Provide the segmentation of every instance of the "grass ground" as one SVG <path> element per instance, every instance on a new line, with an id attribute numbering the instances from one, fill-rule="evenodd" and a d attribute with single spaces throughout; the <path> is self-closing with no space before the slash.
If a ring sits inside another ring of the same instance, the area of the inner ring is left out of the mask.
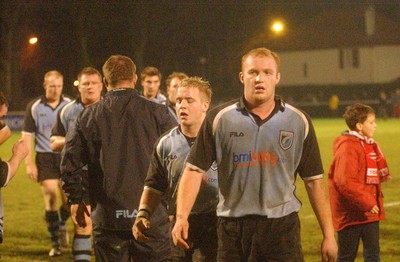
<path id="1" fill-rule="evenodd" d="M 39 185 L 31 182 L 25 173 L 24 163 L 20 168 L 17 175 L 6 188 L 2 189 L 5 211 L 5 236 L 4 243 L 0 245 L 0 261 L 72 261 L 71 248 L 64 248 L 63 256 L 51 259 L 47 255 L 50 246 L 44 220 L 44 204 Z M 375 135 L 375 139 L 380 145 L 387 159 L 393 179 L 383 185 L 384 200 L 386 207 L 387 220 L 381 222 L 381 261 L 390 262 L 400 261 L 400 199 L 398 192 L 400 185 L 400 169 L 399 164 L 400 140 L 400 121 L 391 119 L 386 121 L 378 120 L 378 128 Z M 320 261 L 319 249 L 322 236 L 318 224 L 308 201 L 303 183 L 300 178 L 297 182 L 298 196 L 302 201 L 303 205 L 300 215 L 302 226 L 302 243 L 306 261 Z M 326 172 L 332 159 L 332 140 L 347 128 L 342 119 L 315 119 L 314 124 L 317 134 L 325 170 Z M 11 139 L 0 147 L 0 154 L 4 160 L 9 158 L 12 144 L 18 139 L 20 133 L 14 133 Z M 363 261 L 361 247 L 356 261 Z M 72 225 L 69 221 L 70 236 L 72 236 Z"/>

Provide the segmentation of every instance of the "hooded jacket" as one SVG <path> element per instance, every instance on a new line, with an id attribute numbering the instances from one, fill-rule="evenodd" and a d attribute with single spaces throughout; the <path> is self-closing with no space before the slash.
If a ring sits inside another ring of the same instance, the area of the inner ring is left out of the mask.
<path id="1" fill-rule="evenodd" d="M 365 152 L 358 138 L 347 133 L 346 133 L 335 139 L 333 147 L 334 154 L 334 158 L 329 171 L 328 177 L 331 209 L 332 209 L 333 223 L 335 230 L 339 231 L 348 226 L 369 223 L 385 219 L 385 214 L 383 204 L 383 197 L 381 188 L 381 184 L 366 184 L 366 173 L 367 165 Z M 379 214 L 373 214 L 370 212 L 375 204 L 379 207 Z"/>

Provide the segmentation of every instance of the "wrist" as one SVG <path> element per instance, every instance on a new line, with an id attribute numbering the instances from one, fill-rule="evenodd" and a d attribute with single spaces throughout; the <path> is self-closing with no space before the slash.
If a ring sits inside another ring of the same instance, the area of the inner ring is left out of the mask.
<path id="1" fill-rule="evenodd" d="M 151 213 L 148 209 L 144 208 L 140 208 L 138 212 L 136 218 L 144 218 L 148 220 L 150 219 Z"/>

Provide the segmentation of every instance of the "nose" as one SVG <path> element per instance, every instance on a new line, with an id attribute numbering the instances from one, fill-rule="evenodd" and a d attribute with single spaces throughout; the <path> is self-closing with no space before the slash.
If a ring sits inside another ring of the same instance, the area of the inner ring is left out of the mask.
<path id="1" fill-rule="evenodd" d="M 257 81 L 255 82 L 259 82 L 261 79 L 261 75 L 259 74 L 257 75 L 255 80 Z"/>

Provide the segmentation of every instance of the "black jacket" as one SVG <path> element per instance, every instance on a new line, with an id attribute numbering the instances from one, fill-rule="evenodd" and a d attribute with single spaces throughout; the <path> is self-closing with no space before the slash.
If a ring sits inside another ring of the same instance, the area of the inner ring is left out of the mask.
<path id="1" fill-rule="evenodd" d="M 136 216 L 154 143 L 161 134 L 173 127 L 176 123 L 169 113 L 167 107 L 148 100 L 140 96 L 136 90 L 127 88 L 108 92 L 101 101 L 85 109 L 78 118 L 75 127 L 68 132 L 61 165 L 63 188 L 67 194 L 70 203 L 79 203 L 87 189 L 82 187 L 82 178 L 82 167 L 88 164 L 89 179 L 88 183 L 90 199 L 92 207 L 92 219 L 95 224 L 103 228 L 119 230 L 131 230 L 132 224 Z M 152 228 L 156 226 L 161 219 L 165 219 L 165 210 L 160 206 L 151 217 Z"/>

